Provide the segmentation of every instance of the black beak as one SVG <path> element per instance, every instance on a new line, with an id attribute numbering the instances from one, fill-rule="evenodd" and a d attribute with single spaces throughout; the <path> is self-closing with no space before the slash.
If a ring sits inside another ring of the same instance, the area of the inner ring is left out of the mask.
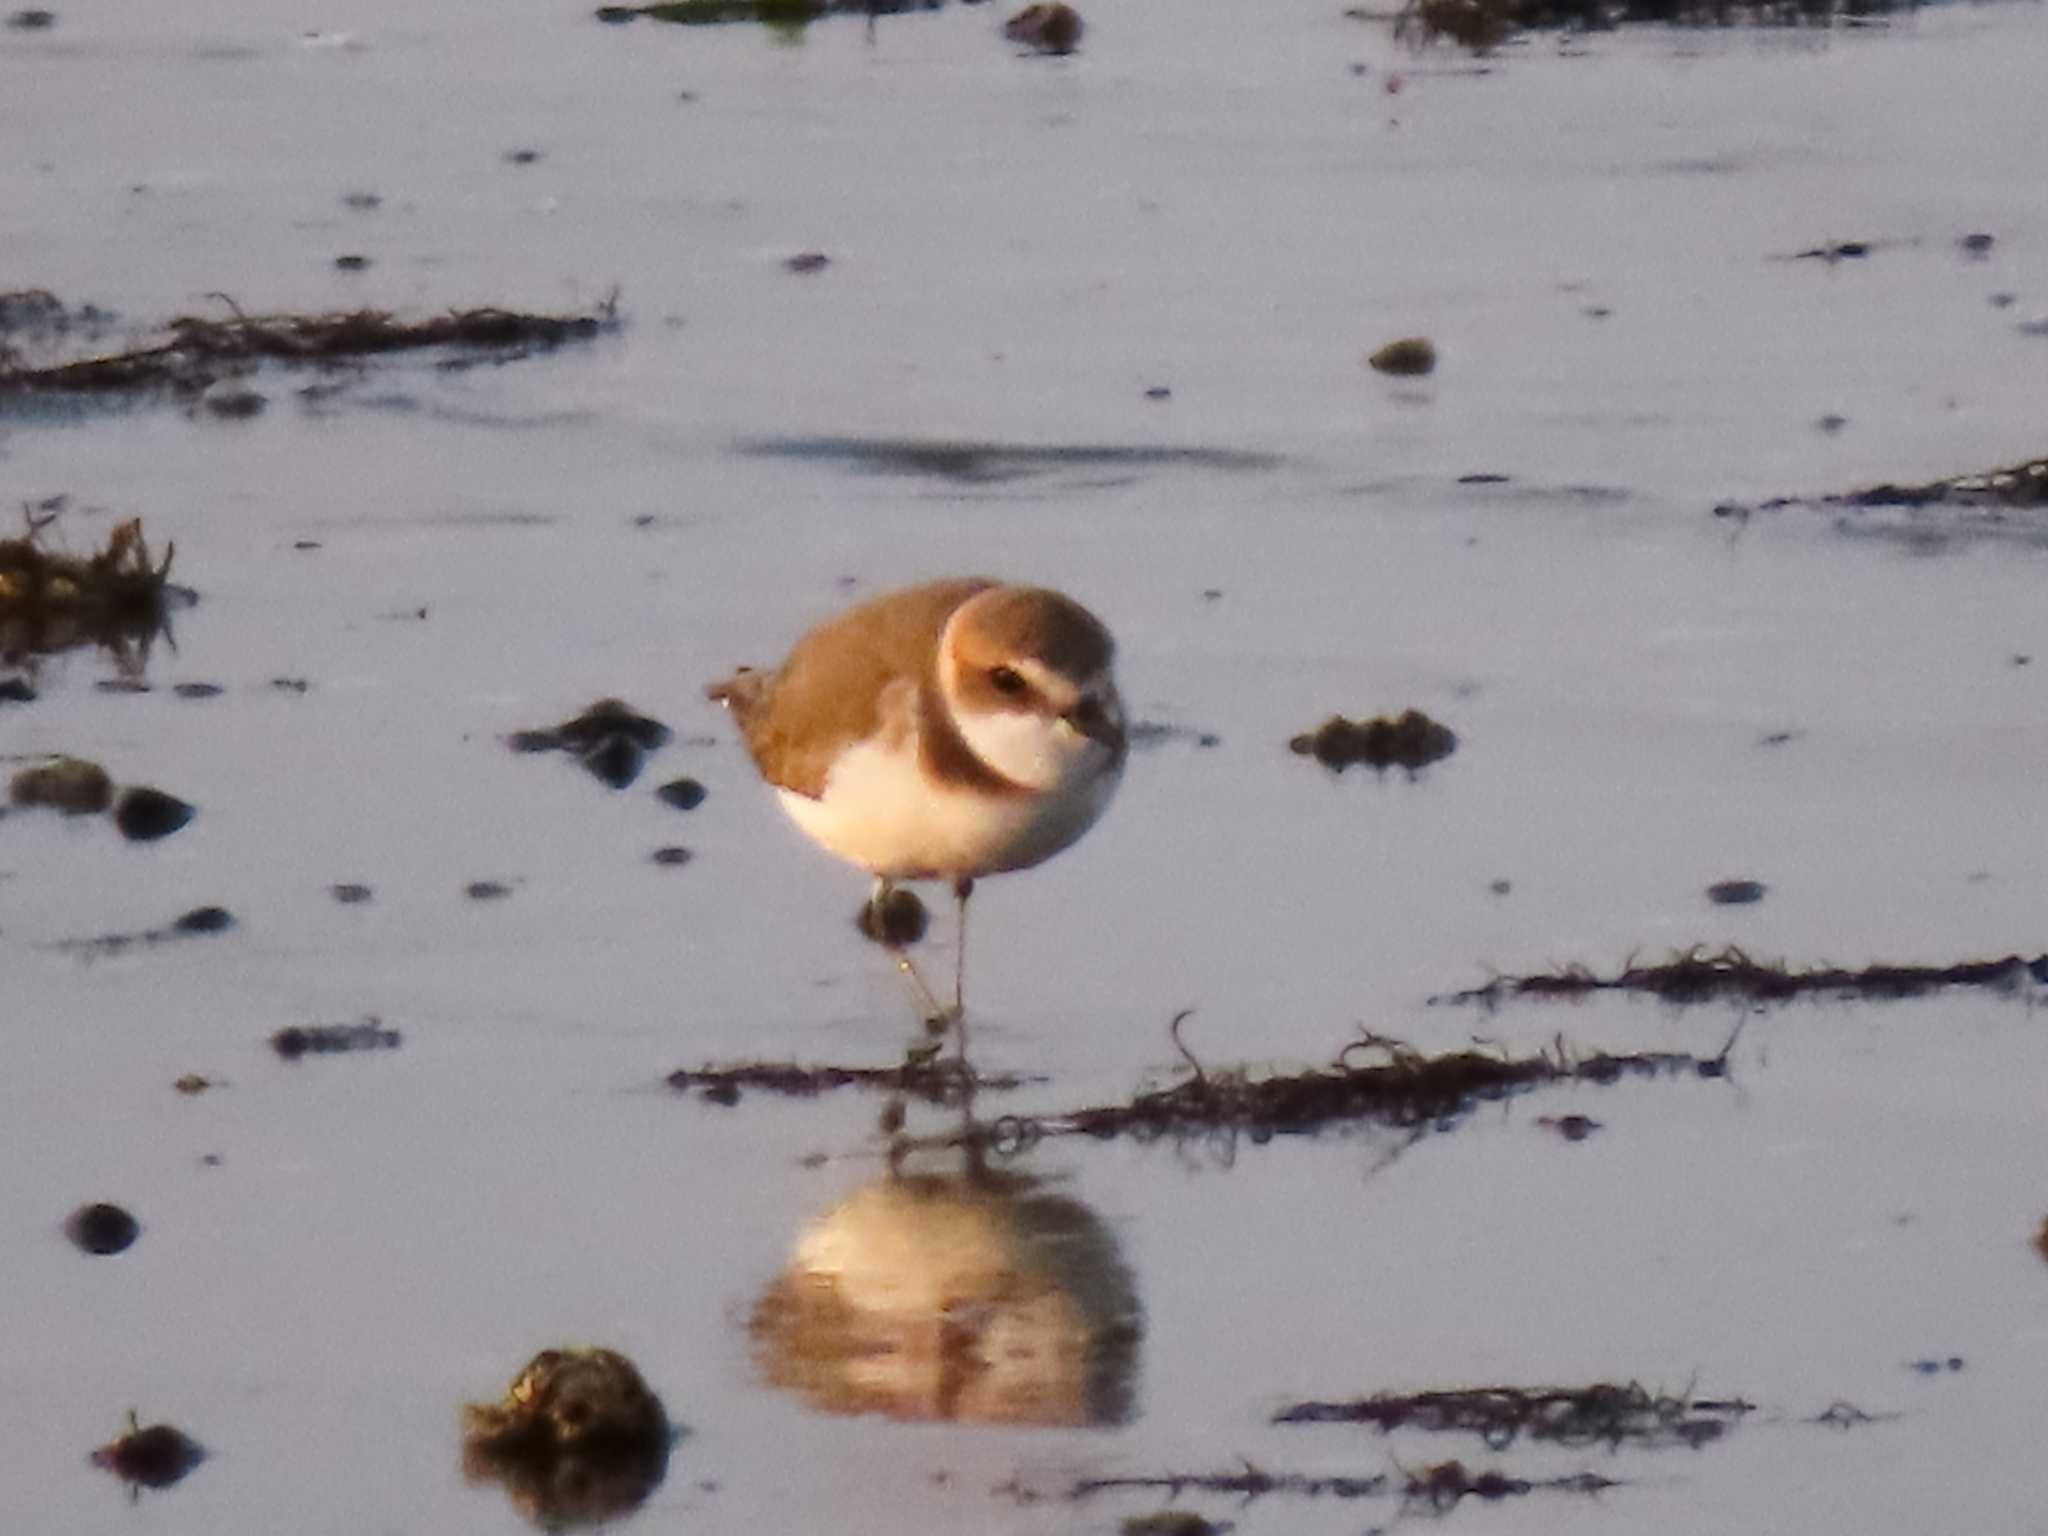
<path id="1" fill-rule="evenodd" d="M 1103 745 L 1115 754 L 1121 755 L 1125 748 L 1125 735 L 1121 724 L 1106 711 L 1099 700 L 1089 697 L 1080 701 L 1065 717 L 1072 726 L 1083 735 Z"/>

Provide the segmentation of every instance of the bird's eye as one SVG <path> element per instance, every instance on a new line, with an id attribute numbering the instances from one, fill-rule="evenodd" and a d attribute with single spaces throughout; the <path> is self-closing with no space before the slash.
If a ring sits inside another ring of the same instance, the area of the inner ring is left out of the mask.
<path id="1" fill-rule="evenodd" d="M 990 683 L 1002 694 L 1014 697 L 1025 693 L 1029 686 L 1025 678 L 1013 668 L 1003 665 L 991 669 L 988 675 Z"/>

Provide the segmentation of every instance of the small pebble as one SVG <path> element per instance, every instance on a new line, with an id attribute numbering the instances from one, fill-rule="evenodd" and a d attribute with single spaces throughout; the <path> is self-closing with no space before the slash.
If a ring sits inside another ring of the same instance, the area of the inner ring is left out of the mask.
<path id="1" fill-rule="evenodd" d="M 367 903 L 372 899 L 373 893 L 372 888 L 366 884 L 354 883 L 337 883 L 329 886 L 329 893 L 333 900 L 341 904 L 348 905 Z"/>
<path id="2" fill-rule="evenodd" d="M 248 420 L 260 415 L 269 404 L 265 396 L 237 380 L 223 380 L 205 389 L 199 397 L 200 406 L 214 417 L 225 420 Z"/>
<path id="3" fill-rule="evenodd" d="M 670 845 L 659 848 L 651 855 L 652 862 L 663 867 L 679 867 L 690 862 L 693 856 L 690 850 L 686 847 Z"/>
<path id="4" fill-rule="evenodd" d="M 1748 905 L 1761 901 L 1767 888 L 1763 883 L 1753 880 L 1727 880 L 1714 883 L 1708 887 L 1706 893 L 1710 901 L 1718 905 Z"/>
<path id="5" fill-rule="evenodd" d="M 681 811 L 693 810 L 705 801 L 707 793 L 704 784 L 690 777 L 681 777 L 659 786 L 657 796 L 663 803 Z"/>
<path id="6" fill-rule="evenodd" d="M 55 25 L 57 14 L 49 9 L 23 9 L 9 15 L 6 24 L 10 29 L 26 31 L 47 30 Z"/>
<path id="7" fill-rule="evenodd" d="M 137 785 L 123 789 L 114 807 L 114 819 L 121 834 L 130 841 L 155 841 L 173 834 L 189 824 L 196 814 L 196 808 L 175 796 L 148 786 Z"/>
<path id="8" fill-rule="evenodd" d="M 368 269 L 372 264 L 371 258 L 365 255 L 351 253 L 336 256 L 333 260 L 333 265 L 336 270 L 344 272 L 360 272 Z"/>
<path id="9" fill-rule="evenodd" d="M 15 676 L 0 681 L 0 703 L 33 703 L 38 696 L 36 691 L 26 678 Z"/>
<path id="10" fill-rule="evenodd" d="M 136 1485 L 153 1488 L 166 1488 L 178 1482 L 205 1459 L 205 1449 L 181 1431 L 165 1423 L 140 1427 L 130 1414 L 130 1432 L 92 1452 L 91 1463 Z"/>
<path id="11" fill-rule="evenodd" d="M 65 1231 L 75 1246 L 90 1254 L 104 1256 L 121 1253 L 134 1243 L 141 1231 L 140 1223 L 128 1212 L 116 1204 L 100 1202 L 82 1206 L 67 1219 Z"/>
<path id="12" fill-rule="evenodd" d="M 176 697 L 189 700 L 209 699 L 220 696 L 225 690 L 221 685 L 212 682 L 181 682 L 174 686 L 172 691 Z"/>
<path id="13" fill-rule="evenodd" d="M 830 259 L 824 252 L 808 251 L 791 256 L 785 260 L 784 265 L 789 272 L 800 274 L 811 274 L 824 270 L 830 263 Z"/>
<path id="14" fill-rule="evenodd" d="M 534 164 L 542 158 L 542 152 L 531 148 L 522 148 L 506 152 L 504 158 L 507 163 L 523 166 Z"/>
<path id="15" fill-rule="evenodd" d="M 100 765 L 80 758 L 62 757 L 15 773 L 10 783 L 9 799 L 15 806 L 52 808 L 66 815 L 87 815 L 103 813 L 113 801 L 112 781 Z"/>
<path id="16" fill-rule="evenodd" d="M 194 908 L 176 919 L 172 926 L 174 931 L 181 934 L 210 934 L 225 931 L 234 925 L 235 920 L 228 910 L 219 906 L 210 905 Z"/>
<path id="17" fill-rule="evenodd" d="M 510 895 L 510 887 L 500 882 L 484 880 L 472 882 L 465 887 L 465 893 L 469 899 L 476 901 L 487 901 L 501 899 Z"/>
<path id="18" fill-rule="evenodd" d="M 1437 352 L 1432 341 L 1422 337 L 1409 337 L 1390 342 L 1379 348 L 1367 358 L 1368 365 L 1378 372 L 1400 376 L 1418 376 L 1430 374 L 1437 364 Z"/>

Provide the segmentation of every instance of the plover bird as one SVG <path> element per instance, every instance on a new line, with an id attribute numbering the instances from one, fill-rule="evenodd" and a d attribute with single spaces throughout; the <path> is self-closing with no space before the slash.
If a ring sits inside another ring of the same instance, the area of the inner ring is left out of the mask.
<path id="1" fill-rule="evenodd" d="M 827 850 L 875 877 L 862 927 L 881 937 L 897 882 L 941 878 L 953 883 L 960 919 L 952 1018 L 963 1017 L 966 904 L 977 878 L 1035 866 L 1071 845 L 1099 818 L 1119 783 L 1127 751 L 1124 716 L 1112 674 L 1113 642 L 1108 630 L 1081 605 L 1054 590 L 958 578 L 898 590 L 861 603 L 809 630 L 774 671 L 743 670 L 706 691 L 731 710 L 753 762 L 798 827 Z M 900 946 L 892 946 L 930 1014 L 938 1007 Z"/>

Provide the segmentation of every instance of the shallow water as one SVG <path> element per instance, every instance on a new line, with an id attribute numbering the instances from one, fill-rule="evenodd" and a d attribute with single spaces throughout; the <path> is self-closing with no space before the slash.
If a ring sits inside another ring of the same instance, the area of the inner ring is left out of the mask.
<path id="1" fill-rule="evenodd" d="M 2048 739 L 2047 555 L 2022 539 L 1856 537 L 1833 512 L 1714 518 L 1716 503 L 1985 469 L 2037 455 L 2048 360 L 2048 188 L 2039 176 L 2041 7 L 1972 6 L 1832 33 L 1642 31 L 1514 47 L 1479 72 L 1322 8 L 1132 0 L 1065 62 L 1014 57 L 987 7 L 816 27 L 795 47 L 755 30 L 601 26 L 582 8 L 362 3 L 321 31 L 247 3 L 143 11 L 83 0 L 42 33 L 0 32 L 0 272 L 143 323 L 217 305 L 575 308 L 621 289 L 622 334 L 498 368 L 382 364 L 318 403 L 267 371 L 261 417 L 227 423 L 165 405 L 0 417 L 0 498 L 73 497 L 55 532 L 82 548 L 136 514 L 198 595 L 132 695 L 96 690 L 114 663 L 82 652 L 44 662 L 33 705 L 0 705 L 0 756 L 71 751 L 198 804 L 193 824 L 155 846 L 37 812 L 0 818 L 0 962 L 7 980 L 0 1283 L 12 1321 L 0 1433 L 0 1526 L 85 1533 L 524 1529 L 503 1495 L 461 1481 L 456 1413 L 557 1342 L 624 1349 L 687 1429 L 639 1528 L 1107 1531 L 1157 1498 L 1060 1499 L 1074 1477 L 1239 1468 L 1364 1474 L 1456 1457 L 1534 1477 L 1591 1467 L 1627 1486 L 1453 1515 L 1528 1530 L 2029 1529 L 2048 1353 L 2042 1024 L 2022 998 L 1807 1005 L 1747 1016 L 1729 1083 L 1659 1081 L 1531 1094 L 1413 1143 L 1383 1130 L 1222 1147 L 1060 1143 L 1019 1160 L 1122 1265 L 1143 1320 L 1109 1425 L 844 1418 L 764 1379 L 747 1323 L 794 1255 L 882 1173 L 872 1097 L 712 1106 L 664 1089 L 670 1069 L 742 1057 L 887 1064 L 914 1032 L 899 986 L 848 923 L 862 886 L 784 825 L 699 688 L 862 592 L 982 569 L 1061 585 L 1104 614 L 1135 715 L 1183 731 L 1136 755 L 1111 815 L 1067 856 L 975 897 L 976 1062 L 1051 1077 L 994 1105 L 1018 1111 L 1114 1100 L 1179 1071 L 1168 1019 L 1207 1064 L 1320 1065 L 1363 1028 L 1418 1043 L 1717 1051 L 1742 1014 L 1621 1001 L 1476 1013 L 1427 1003 L 1490 974 L 1728 943 L 1799 964 L 2039 953 L 2048 882 L 2036 804 Z M 1564 1451 L 1266 1422 L 1289 1401 L 1431 1387 L 1633 1380 L 1761 1405 L 1700 1452 Z M 1414 706 L 1453 726 L 1461 748 L 1419 777 L 1328 776 L 1285 744 L 1326 715 Z M 626 792 L 502 742 L 612 693 L 678 732 Z M 137 1510 L 84 1457 L 134 1408 L 192 1432 L 211 1459 Z M 1358 1531 L 1398 1505 L 1187 1498 L 1245 1531 Z M 373 1016 L 403 1035 L 398 1050 L 282 1062 L 265 1042 L 279 1027 Z M 89 1199 L 127 1204 L 145 1231 L 117 1258 L 74 1252 L 60 1224 Z M 155 928 L 216 902 L 234 929 L 87 960 L 64 941 Z M 1429 380 L 1384 380 L 1362 358 L 1411 333 L 1443 354 Z M 1839 1399 L 1893 1419 L 1844 1432 L 1802 1423 Z M 1860 262 L 1775 259 L 1847 238 L 1883 242 Z M 1577 1111 L 1603 1128 L 1574 1146 L 1534 1122 Z M 711 791 L 685 814 L 652 793 L 683 773 Z M 1708 884 L 1760 879 L 1761 904 L 1712 906 Z"/>

